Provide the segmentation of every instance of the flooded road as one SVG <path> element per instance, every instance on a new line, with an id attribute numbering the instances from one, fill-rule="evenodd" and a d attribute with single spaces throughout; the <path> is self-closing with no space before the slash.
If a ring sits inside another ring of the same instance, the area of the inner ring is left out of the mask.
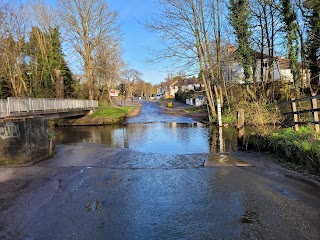
<path id="1" fill-rule="evenodd" d="M 144 102 L 140 115 L 136 117 L 130 118 L 123 124 L 119 125 L 113 125 L 97 127 L 87 127 L 61 128 L 57 130 L 57 143 L 67 144 L 74 143 L 97 143 L 104 144 L 109 147 L 127 148 L 145 153 L 156 153 L 168 155 L 183 154 L 208 153 L 219 150 L 215 148 L 219 143 L 219 133 L 217 128 L 207 128 L 204 124 L 194 121 L 193 119 L 182 116 L 172 116 L 164 114 L 160 106 L 151 102 Z M 231 128 L 225 130 L 228 143 L 233 143 L 228 145 L 226 151 L 234 151 L 237 149 L 235 139 L 236 130 Z"/>
<path id="2" fill-rule="evenodd" d="M 142 108 L 139 116 L 128 119 L 124 124 L 103 126 L 87 127 L 64 127 L 57 129 L 56 136 L 56 144 L 76 144 L 84 146 L 90 143 L 101 144 L 109 148 L 123 148 L 134 151 L 141 156 L 149 155 L 154 157 L 156 154 L 158 158 L 179 158 L 179 155 L 192 155 L 196 158 L 202 157 L 200 165 L 210 158 L 216 153 L 226 152 L 229 153 L 237 150 L 236 133 L 236 129 L 232 128 L 227 128 L 223 130 L 215 127 L 208 127 L 204 124 L 197 122 L 190 118 L 182 116 L 172 116 L 163 113 L 163 109 L 157 104 L 145 101 Z M 216 158 L 218 158 L 219 154 L 215 154 Z"/>
<path id="3" fill-rule="evenodd" d="M 278 167 L 265 154 L 237 152 L 234 129 L 225 129 L 209 128 L 189 118 L 165 115 L 160 106 L 151 102 L 144 102 L 140 116 L 129 119 L 125 124 L 101 127 L 61 128 L 57 130 L 57 152 L 55 157 L 31 167 L 11 168 L 0 168 L 0 239 L 169 239 L 320 239 L 320 195 L 319 184 L 308 181 L 299 175 Z"/>

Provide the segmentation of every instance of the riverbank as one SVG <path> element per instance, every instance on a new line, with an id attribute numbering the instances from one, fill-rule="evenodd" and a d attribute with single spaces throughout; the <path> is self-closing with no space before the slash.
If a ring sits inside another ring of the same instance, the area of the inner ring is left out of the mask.
<path id="1" fill-rule="evenodd" d="M 279 164 L 287 168 L 304 174 L 308 174 L 320 180 L 320 140 L 318 135 L 314 131 L 313 126 L 303 126 L 297 131 L 295 131 L 291 128 L 286 128 L 261 132 L 256 131 L 248 135 L 245 140 L 246 149 L 251 149 L 257 151 L 276 153 L 275 161 Z"/>
<path id="2" fill-rule="evenodd" d="M 88 115 L 80 118 L 74 119 L 68 119 L 60 120 L 57 125 L 64 126 L 99 126 L 104 125 L 115 124 L 124 122 L 127 118 L 132 118 L 130 117 L 138 116 L 140 112 L 142 106 L 140 102 L 136 102 L 129 105 L 125 106 L 105 107 L 101 107 L 96 110 L 92 115 Z"/>

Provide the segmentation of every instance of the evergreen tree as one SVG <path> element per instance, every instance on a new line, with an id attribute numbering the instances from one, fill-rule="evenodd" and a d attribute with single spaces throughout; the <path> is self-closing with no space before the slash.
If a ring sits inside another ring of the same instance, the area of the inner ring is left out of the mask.
<path id="1" fill-rule="evenodd" d="M 230 4 L 229 8 L 230 12 L 229 17 L 229 21 L 234 30 L 234 32 L 237 38 L 238 46 L 238 51 L 240 58 L 242 64 L 244 68 L 245 84 L 249 83 L 252 74 L 251 67 L 253 63 L 252 51 L 251 49 L 250 38 L 252 34 L 250 30 L 250 26 L 249 22 L 250 18 L 249 1 L 247 0 L 230 0 Z"/>
<path id="2" fill-rule="evenodd" d="M 44 33 L 37 27 L 33 27 L 30 35 L 28 47 L 28 51 L 30 58 L 30 79 L 29 86 L 30 96 L 37 97 L 53 97 L 54 91 L 54 84 L 51 77 L 51 67 L 48 60 L 49 51 L 48 44 L 48 36 Z"/>
<path id="3" fill-rule="evenodd" d="M 49 33 L 43 33 L 38 27 L 33 27 L 30 36 L 29 43 L 30 69 L 31 73 L 30 76 L 29 85 L 31 96 L 38 97 L 57 97 L 62 98 L 66 96 L 71 96 L 72 90 L 72 75 L 70 70 L 65 62 L 60 39 L 60 33 L 58 28 L 50 29 Z"/>
<path id="4" fill-rule="evenodd" d="M 73 88 L 73 83 L 72 76 L 71 72 L 64 59 L 64 55 L 62 51 L 62 46 L 60 38 L 60 33 L 58 28 L 57 27 L 51 30 L 50 38 L 51 46 L 50 56 L 48 56 L 51 66 L 53 73 L 55 72 L 56 77 L 55 81 L 59 81 L 59 78 L 61 78 L 62 82 L 56 83 L 56 97 L 68 97 L 72 96 Z M 57 73 L 59 73 L 58 75 L 57 77 Z"/>
<path id="5" fill-rule="evenodd" d="M 292 5 L 291 0 L 282 0 L 282 12 L 283 20 L 285 27 L 284 27 L 286 34 L 287 44 L 288 50 L 287 54 L 290 62 L 290 67 L 293 78 L 296 91 L 299 95 L 299 79 L 300 77 L 298 69 L 298 57 L 299 51 L 298 34 L 298 30 L 297 17 L 293 9 Z"/>
<path id="6" fill-rule="evenodd" d="M 316 92 L 319 90 L 320 66 L 319 68 L 320 54 L 320 0 L 310 0 L 306 1 L 307 15 L 308 30 L 307 47 L 307 58 L 309 63 L 309 67 L 311 75 L 310 83 L 312 90 Z"/>

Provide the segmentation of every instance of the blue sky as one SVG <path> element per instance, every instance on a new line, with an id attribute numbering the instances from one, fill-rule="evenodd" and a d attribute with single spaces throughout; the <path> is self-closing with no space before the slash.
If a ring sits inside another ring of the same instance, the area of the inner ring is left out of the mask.
<path id="1" fill-rule="evenodd" d="M 138 22 L 143 20 L 147 15 L 157 11 L 157 5 L 154 0 L 104 0 L 108 3 L 112 10 L 116 10 L 119 15 L 119 19 L 123 36 L 123 46 L 124 52 L 123 56 L 126 63 L 128 63 L 129 67 L 137 70 L 143 73 L 143 79 L 147 82 L 154 84 L 160 83 L 166 77 L 168 72 L 170 69 L 166 68 L 169 64 L 165 62 L 154 64 L 149 61 L 151 59 L 150 52 L 146 49 L 154 49 L 162 45 L 161 43 L 156 35 L 147 30 L 143 24 Z M 54 5 L 55 5 L 55 0 L 45 0 Z M 19 0 L 23 3 L 27 3 L 27 0 Z M 72 58 L 70 61 L 74 63 L 69 65 L 71 66 L 75 65 Z M 78 65 L 73 67 L 77 69 Z"/>
<path id="2" fill-rule="evenodd" d="M 154 49 L 160 46 L 161 44 L 156 35 L 148 31 L 139 21 L 146 17 L 147 14 L 157 11 L 157 6 L 154 0 L 109 0 L 108 2 L 113 10 L 117 10 L 119 14 L 119 18 L 123 34 L 124 60 L 129 64 L 130 68 L 133 68 L 143 73 L 143 79 L 146 81 L 154 84 L 162 82 L 167 75 L 168 69 L 165 67 L 166 63 L 154 64 L 149 61 L 151 59 L 150 52 L 146 49 Z"/>

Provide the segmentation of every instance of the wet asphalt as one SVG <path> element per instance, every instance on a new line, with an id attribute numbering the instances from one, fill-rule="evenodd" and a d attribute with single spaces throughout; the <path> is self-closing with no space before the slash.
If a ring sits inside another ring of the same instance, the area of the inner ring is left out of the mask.
<path id="1" fill-rule="evenodd" d="M 313 182 L 300 175 L 281 168 L 272 163 L 268 155 L 254 153 L 234 152 L 228 156 L 228 164 L 205 164 L 215 159 L 219 162 L 226 158 L 206 153 L 200 154 L 177 154 L 173 155 L 141 152 L 127 148 L 107 147 L 103 144 L 91 143 L 58 144 L 56 157 L 30 167 L 10 168 L 0 168 L 0 239 L 188 239 L 320 239 L 320 190 L 318 182 Z M 153 112 L 153 108 L 158 109 L 156 120 L 165 119 L 166 115 L 151 103 L 143 103 L 147 110 L 138 117 L 128 120 L 132 124 L 137 124 L 148 113 Z M 240 162 L 248 164 L 236 165 Z"/>

